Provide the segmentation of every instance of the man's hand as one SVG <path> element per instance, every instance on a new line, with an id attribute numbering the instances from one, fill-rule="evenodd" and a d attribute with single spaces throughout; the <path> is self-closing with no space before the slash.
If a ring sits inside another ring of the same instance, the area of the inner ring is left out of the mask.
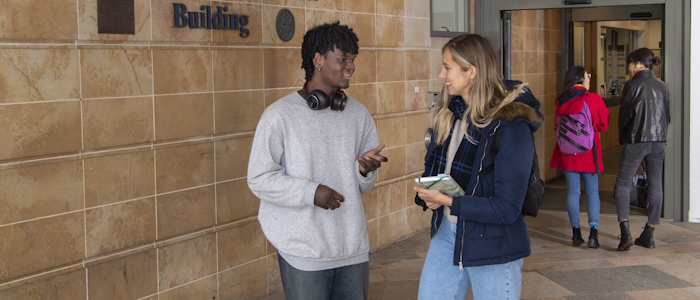
<path id="1" fill-rule="evenodd" d="M 360 157 L 356 158 L 359 163 L 360 172 L 364 177 L 368 173 L 373 171 L 377 169 L 381 166 L 381 162 L 387 162 L 388 158 L 381 155 L 380 152 L 385 146 L 383 143 L 375 148 L 366 152 Z"/>
<path id="2" fill-rule="evenodd" d="M 344 197 L 332 189 L 327 186 L 323 185 L 319 185 L 315 193 L 314 200 L 315 205 L 325 209 L 329 209 L 333 210 L 340 207 L 340 202 L 344 202 Z"/>

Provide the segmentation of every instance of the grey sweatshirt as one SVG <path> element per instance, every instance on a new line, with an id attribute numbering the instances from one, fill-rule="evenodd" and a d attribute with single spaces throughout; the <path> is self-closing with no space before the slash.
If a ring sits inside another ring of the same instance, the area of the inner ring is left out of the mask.
<path id="1" fill-rule="evenodd" d="M 361 176 L 356 158 L 379 145 L 375 124 L 366 107 L 349 96 L 345 111 L 313 110 L 308 107 L 305 100 L 295 91 L 270 105 L 264 112 L 257 126 L 249 160 L 247 179 L 249 188 L 261 200 L 258 218 L 265 235 L 286 261 L 296 268 L 305 271 L 324 270 L 368 261 L 369 243 L 364 212 L 360 194 L 368 192 L 374 185 L 377 171 L 368 173 L 366 177 Z M 319 184 L 326 185 L 345 197 L 343 202 L 336 210 L 326 210 L 314 205 L 314 195 Z"/>

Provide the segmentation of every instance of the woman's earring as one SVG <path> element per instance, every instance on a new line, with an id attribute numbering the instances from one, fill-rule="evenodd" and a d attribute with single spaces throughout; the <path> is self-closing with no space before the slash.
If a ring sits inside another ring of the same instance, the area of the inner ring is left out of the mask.
<path id="1" fill-rule="evenodd" d="M 318 70 L 321 71 L 321 67 L 319 65 Z"/>

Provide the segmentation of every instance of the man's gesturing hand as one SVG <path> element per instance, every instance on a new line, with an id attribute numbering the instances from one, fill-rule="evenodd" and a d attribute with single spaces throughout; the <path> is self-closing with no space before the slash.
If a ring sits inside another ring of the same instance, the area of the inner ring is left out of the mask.
<path id="1" fill-rule="evenodd" d="M 385 146 L 383 143 L 375 148 L 366 152 L 360 157 L 356 158 L 359 163 L 360 173 L 364 176 L 380 167 L 382 162 L 387 162 L 388 158 L 381 155 L 380 152 Z"/>
<path id="2" fill-rule="evenodd" d="M 315 205 L 325 209 L 329 209 L 333 210 L 340 207 L 340 202 L 344 202 L 344 197 L 332 189 L 327 186 L 323 185 L 319 185 L 315 193 L 314 202 Z"/>

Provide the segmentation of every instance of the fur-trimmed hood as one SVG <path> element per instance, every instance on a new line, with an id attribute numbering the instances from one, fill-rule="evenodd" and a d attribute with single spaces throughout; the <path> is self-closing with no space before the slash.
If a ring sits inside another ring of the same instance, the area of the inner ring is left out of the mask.
<path id="1" fill-rule="evenodd" d="M 524 88 L 524 92 L 517 97 L 514 101 L 501 108 L 495 115 L 494 120 L 503 120 L 509 122 L 515 122 L 519 119 L 528 123 L 530 126 L 533 133 L 540 127 L 544 120 L 544 115 L 539 111 L 540 104 L 526 85 Z M 508 88 L 512 89 L 521 84 L 523 82 L 517 81 L 506 80 L 505 83 Z"/>

